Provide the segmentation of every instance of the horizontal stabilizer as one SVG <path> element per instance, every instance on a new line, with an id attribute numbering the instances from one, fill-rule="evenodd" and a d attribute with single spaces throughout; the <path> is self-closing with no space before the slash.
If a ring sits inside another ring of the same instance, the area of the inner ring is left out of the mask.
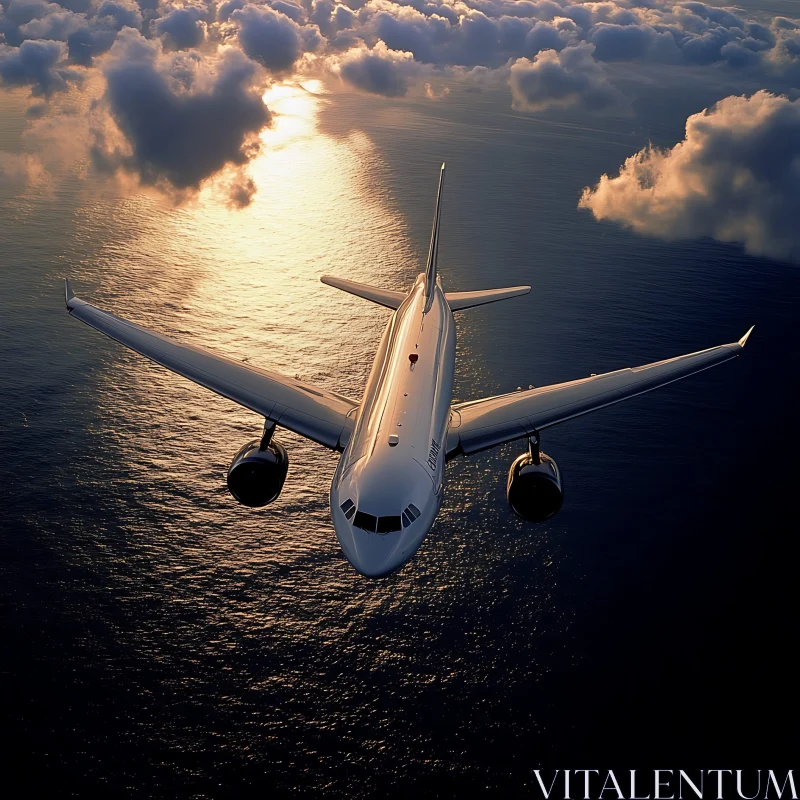
<path id="1" fill-rule="evenodd" d="M 322 283 L 339 289 L 346 292 L 392 309 L 397 309 L 407 297 L 407 293 L 384 289 L 332 276 L 325 275 L 320 278 Z"/>
<path id="2" fill-rule="evenodd" d="M 446 292 L 446 298 L 452 311 L 458 311 L 502 300 L 527 294 L 531 291 L 531 286 L 519 286 L 515 287 L 467 292 Z"/>

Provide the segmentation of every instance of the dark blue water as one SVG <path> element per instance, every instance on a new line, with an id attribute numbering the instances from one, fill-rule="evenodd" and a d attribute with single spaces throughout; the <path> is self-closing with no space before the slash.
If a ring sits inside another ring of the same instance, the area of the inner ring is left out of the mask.
<path id="1" fill-rule="evenodd" d="M 797 635 L 798 329 L 798 267 L 759 259 L 710 241 L 667 244 L 634 236 L 576 210 L 580 191 L 652 139 L 668 145 L 680 138 L 682 121 L 645 113 L 640 121 L 542 121 L 510 114 L 505 98 L 453 93 L 448 104 L 342 98 L 320 117 L 322 132 L 358 153 L 356 187 L 385 211 L 363 234 L 407 243 L 377 269 L 389 285 L 404 285 L 427 244 L 438 161 L 449 162 L 440 259 L 445 288 L 466 289 L 532 283 L 531 296 L 464 315 L 459 322 L 458 399 L 645 363 L 736 339 L 754 322 L 757 327 L 742 358 L 690 380 L 547 431 L 542 444 L 565 472 L 567 497 L 559 517 L 542 526 L 526 526 L 509 514 L 504 481 L 518 444 L 451 464 L 443 515 L 412 563 L 383 582 L 357 577 L 338 550 L 325 510 L 335 457 L 286 435 L 293 460 L 287 491 L 275 507 L 258 515 L 236 506 L 223 489 L 226 463 L 258 421 L 149 366 L 69 319 L 61 309 L 59 275 L 76 272 L 86 295 L 151 325 L 201 341 L 209 325 L 231 353 L 250 352 L 235 331 L 252 336 L 259 363 L 304 373 L 325 385 L 358 393 L 384 316 L 375 310 L 315 287 L 316 263 L 294 276 L 315 300 L 292 303 L 268 285 L 237 322 L 222 321 L 202 282 L 247 283 L 239 262 L 197 265 L 172 236 L 205 234 L 194 216 L 128 200 L 90 201 L 75 184 L 58 187 L 55 196 L 3 208 L 4 312 L 1 322 L 0 578 L 5 775 L 31 795 L 97 797 L 231 797 L 287 794 L 452 796 L 463 791 L 528 795 L 534 767 L 629 768 L 789 767 L 798 747 L 796 666 L 790 654 Z M 358 277 L 370 252 L 332 250 L 335 237 L 303 226 L 304 205 L 347 228 L 346 193 L 325 197 L 299 186 L 302 206 L 273 204 L 275 225 L 340 261 L 339 274 Z M 264 241 L 263 269 L 282 264 Z M 338 149 L 329 170 L 347 168 Z M 276 197 L 289 190 L 273 177 Z"/>

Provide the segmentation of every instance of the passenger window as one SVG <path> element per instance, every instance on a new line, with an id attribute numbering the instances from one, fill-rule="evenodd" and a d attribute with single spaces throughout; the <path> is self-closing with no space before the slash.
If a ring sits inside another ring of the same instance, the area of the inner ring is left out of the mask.
<path id="1" fill-rule="evenodd" d="M 353 523 L 355 526 L 360 528 L 369 532 L 376 532 L 377 518 L 373 515 L 360 511 L 358 511 L 355 516 Z"/>

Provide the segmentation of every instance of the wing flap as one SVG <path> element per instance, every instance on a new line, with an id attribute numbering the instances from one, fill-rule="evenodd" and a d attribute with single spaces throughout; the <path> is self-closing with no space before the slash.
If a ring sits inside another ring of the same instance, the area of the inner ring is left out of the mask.
<path id="1" fill-rule="evenodd" d="M 353 426 L 348 414 L 359 404 L 345 397 L 266 370 L 255 368 L 195 346 L 183 344 L 99 309 L 76 297 L 67 282 L 66 291 L 67 307 L 71 315 L 140 354 L 176 373 L 271 420 L 284 427 L 334 450 L 341 450 Z"/>
<path id="2" fill-rule="evenodd" d="M 647 392 L 697 373 L 738 356 L 750 332 L 741 341 L 634 368 L 624 369 L 570 382 L 497 396 L 456 405 L 448 438 L 448 455 L 470 454 L 529 435 L 534 432 Z"/>

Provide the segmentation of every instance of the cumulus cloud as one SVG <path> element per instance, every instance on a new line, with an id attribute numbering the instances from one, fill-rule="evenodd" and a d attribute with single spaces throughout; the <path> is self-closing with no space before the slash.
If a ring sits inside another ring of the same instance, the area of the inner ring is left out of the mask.
<path id="1" fill-rule="evenodd" d="M 163 38 L 166 46 L 175 49 L 186 49 L 199 47 L 204 41 L 206 36 L 205 10 L 197 6 L 190 6 L 183 8 L 177 8 L 170 11 L 163 17 L 155 21 L 154 26 L 156 33 Z"/>
<path id="2" fill-rule="evenodd" d="M 65 41 L 69 35 L 85 25 L 85 15 L 74 13 L 68 10 L 59 8 L 59 10 L 49 13 L 44 16 L 33 19 L 19 27 L 19 34 L 28 39 L 45 39 Z"/>
<path id="3" fill-rule="evenodd" d="M 115 28 L 120 29 L 124 27 L 141 28 L 143 17 L 139 5 L 133 0 L 106 0 L 98 7 L 97 16 L 100 20 L 105 18 L 110 21 Z"/>
<path id="4" fill-rule="evenodd" d="M 344 55 L 338 65 L 339 74 L 347 83 L 365 92 L 391 97 L 403 96 L 407 93 L 409 80 L 420 72 L 420 68 L 411 54 L 390 50 L 383 43 L 379 43 L 373 50 L 362 48 L 353 48 Z"/>
<path id="5" fill-rule="evenodd" d="M 691 0 L 202 0 L 0 0 L 0 86 L 27 86 L 44 100 L 88 75 L 88 92 L 106 90 L 93 115 L 99 120 L 95 162 L 114 172 L 134 175 L 143 183 L 188 193 L 220 170 L 245 163 L 250 143 L 270 114 L 254 101 L 260 65 L 275 77 L 302 72 L 333 70 L 346 83 L 362 91 L 394 97 L 404 96 L 416 83 L 435 102 L 447 94 L 444 84 L 453 74 L 474 85 L 508 81 L 514 108 L 523 113 L 564 109 L 604 113 L 630 109 L 619 90 L 638 92 L 645 80 L 657 80 L 659 68 L 709 86 L 721 97 L 731 83 L 747 91 L 763 88 L 796 98 L 800 84 L 800 20 L 714 6 Z M 196 170 L 180 159 L 171 127 L 209 139 L 208 149 L 198 148 Z M 235 195 L 242 201 L 253 195 L 244 176 Z M 225 103 L 223 85 L 232 87 Z"/>
<path id="6" fill-rule="evenodd" d="M 117 31 L 109 28 L 91 28 L 87 26 L 79 29 L 67 36 L 67 44 L 70 63 L 87 67 L 93 64 L 94 58 L 107 52 L 112 46 L 116 39 Z"/>
<path id="7" fill-rule="evenodd" d="M 274 73 L 283 74 L 295 68 L 306 53 L 316 53 L 334 66 L 351 59 L 352 83 L 370 91 L 402 93 L 411 80 L 435 67 L 442 71 L 455 69 L 466 75 L 511 75 L 510 67 L 517 64 L 514 76 L 546 93 L 543 101 L 514 84 L 516 108 L 520 109 L 582 104 L 584 98 L 592 104 L 584 108 L 609 109 L 612 93 L 599 91 L 609 80 L 595 64 L 616 63 L 614 75 L 635 74 L 639 65 L 693 68 L 692 81 L 702 79 L 697 67 L 705 67 L 704 76 L 718 83 L 744 79 L 782 93 L 800 82 L 800 27 L 797 20 L 775 16 L 768 24 L 736 11 L 689 0 L 393 0 L 263 0 L 254 3 L 247 0 L 163 0 L 160 6 L 153 0 L 1 0 L 0 40 L 12 48 L 29 39 L 67 41 L 70 63 L 88 67 L 112 46 L 116 32 L 127 26 L 160 38 L 169 50 L 201 48 L 207 39 L 238 46 L 246 55 Z M 537 82 L 549 76 L 561 76 L 567 102 L 546 102 L 547 88 Z M 414 76 L 409 66 L 386 53 L 409 53 L 420 68 Z M 577 62 L 569 67 L 551 55 L 537 59 L 545 51 L 561 52 L 578 47 L 564 57 Z M 588 45 L 595 47 L 590 58 L 584 54 Z"/>
<path id="8" fill-rule="evenodd" d="M 67 86 L 67 81 L 75 76 L 61 66 L 66 56 L 66 47 L 62 42 L 52 41 L 29 40 L 23 42 L 16 48 L 0 44 L 0 82 L 12 86 L 30 86 L 33 94 L 46 96 L 55 91 L 64 90 Z"/>
<path id="9" fill-rule="evenodd" d="M 155 186 L 172 194 L 178 201 L 200 187 L 202 183 L 227 167 L 242 168 L 258 150 L 257 133 L 270 122 L 270 114 L 261 97 L 261 77 L 259 67 L 237 50 L 228 48 L 219 58 L 208 59 L 196 52 L 165 55 L 156 42 L 148 41 L 133 30 L 123 31 L 110 53 L 110 60 L 105 69 L 106 93 L 95 111 L 92 156 L 97 167 L 106 172 L 131 174 L 143 185 Z"/>
<path id="10" fill-rule="evenodd" d="M 616 177 L 603 176 L 595 187 L 585 189 L 579 205 L 590 210 L 597 219 L 618 222 L 638 232 L 667 239 L 710 237 L 726 242 L 741 242 L 749 253 L 800 263 L 800 102 L 761 91 L 750 97 L 728 97 L 707 111 L 688 117 L 685 139 L 667 151 L 649 147 L 626 160 Z"/>
<path id="11" fill-rule="evenodd" d="M 27 40 L 39 40 L 67 42 L 68 62 L 82 66 L 91 66 L 94 57 L 107 52 L 114 42 L 117 32 L 124 27 L 139 27 L 142 23 L 142 15 L 139 6 L 131 0 L 99 1 L 82 3 L 78 1 L 63 0 L 59 3 L 48 3 L 41 0 L 12 0 L 6 7 L 5 15 L 0 9 L 0 39 L 11 45 L 19 47 Z M 52 82 L 49 92 L 56 88 L 65 88 L 66 83 Z M 76 75 L 61 73 L 65 80 Z"/>
<path id="12" fill-rule="evenodd" d="M 238 39 L 245 54 L 268 69 L 277 72 L 289 70 L 305 51 L 315 51 L 322 42 L 315 26 L 301 26 L 284 14 L 276 11 L 269 7 L 249 4 L 230 13 L 230 18 L 239 28 Z"/>
<path id="13" fill-rule="evenodd" d="M 547 50 L 540 52 L 532 61 L 525 58 L 518 59 L 511 67 L 509 81 L 511 85 L 513 108 L 523 111 L 543 111 L 555 107 L 565 108 L 578 106 L 589 111 L 600 111 L 625 107 L 623 95 L 609 83 L 602 66 L 593 57 L 594 45 L 582 43 L 559 51 Z"/>

